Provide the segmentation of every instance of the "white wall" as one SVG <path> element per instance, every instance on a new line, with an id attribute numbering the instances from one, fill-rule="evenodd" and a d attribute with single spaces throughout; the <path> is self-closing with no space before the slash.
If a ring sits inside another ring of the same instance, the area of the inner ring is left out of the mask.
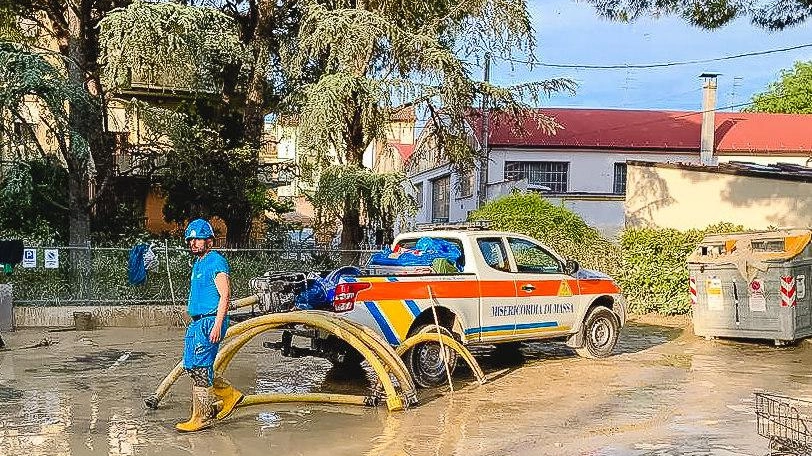
<path id="1" fill-rule="evenodd" d="M 588 223 L 609 236 L 613 236 L 624 227 L 624 197 L 617 195 L 613 195 L 614 163 L 624 163 L 628 160 L 638 160 L 698 163 L 699 158 L 698 154 L 671 154 L 630 152 L 626 153 L 583 150 L 541 150 L 509 148 L 491 150 L 488 180 L 488 201 L 510 193 L 514 189 L 525 190 L 527 185 L 525 181 L 504 182 L 504 165 L 506 161 L 553 161 L 569 163 L 568 181 L 568 192 L 583 193 L 579 195 L 551 195 L 547 198 L 557 204 L 561 204 L 580 215 Z M 424 223 L 431 222 L 431 180 L 450 173 L 450 169 L 446 166 L 422 172 L 411 177 L 412 184 L 423 182 L 423 205 L 415 216 L 415 223 Z M 478 187 L 470 198 L 461 198 L 454 194 L 456 176 L 452 175 L 452 194 L 449 210 L 449 222 L 457 222 L 466 220 L 469 211 L 476 209 L 478 197 Z"/>
<path id="2" fill-rule="evenodd" d="M 661 162 L 676 162 L 699 163 L 699 154 L 666 154 L 637 152 L 631 151 L 627 153 L 581 150 L 549 150 L 515 149 L 493 149 L 490 154 L 489 176 L 488 183 L 504 180 L 504 165 L 506 161 L 544 161 L 569 162 L 568 183 L 568 192 L 605 193 L 612 193 L 613 189 L 614 169 L 614 163 L 623 163 L 627 160 L 639 160 Z"/>
<path id="3" fill-rule="evenodd" d="M 446 175 L 451 175 L 450 184 L 449 222 L 466 221 L 469 211 L 476 209 L 477 203 L 477 188 L 474 189 L 474 193 L 470 196 L 464 197 L 458 194 L 458 176 L 450 171 L 450 168 L 446 166 L 427 171 L 411 177 L 410 179 L 413 184 L 423 183 L 423 205 L 418 210 L 414 218 L 414 223 L 430 223 L 432 220 L 432 181 Z"/>

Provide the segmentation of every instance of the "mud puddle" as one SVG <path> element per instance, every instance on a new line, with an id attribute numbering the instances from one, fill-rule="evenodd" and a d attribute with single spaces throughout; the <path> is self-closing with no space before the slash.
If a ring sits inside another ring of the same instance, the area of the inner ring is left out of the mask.
<path id="1" fill-rule="evenodd" d="M 678 327 L 632 322 L 622 333 L 616 356 L 598 360 L 581 359 L 564 343 L 530 343 L 507 348 L 479 347 L 474 351 L 490 381 L 479 387 L 463 367 L 456 373 L 453 395 L 447 387 L 420 391 L 421 406 L 399 413 L 388 413 L 384 407 L 372 408 L 310 404 L 263 405 L 238 410 L 211 430 L 191 435 L 177 434 L 172 426 L 188 417 L 189 381 L 181 378 L 156 411 L 144 409 L 143 400 L 180 358 L 182 329 L 99 330 L 91 333 L 95 346 L 79 341 L 88 334 L 61 334 L 58 346 L 0 353 L 0 455 L 161 455 L 165 454 L 306 455 L 659 455 L 766 455 L 768 442 L 756 433 L 753 393 L 766 390 L 798 397 L 812 397 L 812 344 L 776 349 L 765 344 L 701 340 Z M 320 392 L 367 394 L 376 381 L 369 369 L 336 369 L 328 361 L 306 358 L 291 360 L 260 347 L 264 340 L 276 340 L 274 334 L 259 337 L 238 354 L 226 375 L 246 393 L 287 393 Z M 25 331 L 3 335 L 12 347 L 36 336 Z"/>

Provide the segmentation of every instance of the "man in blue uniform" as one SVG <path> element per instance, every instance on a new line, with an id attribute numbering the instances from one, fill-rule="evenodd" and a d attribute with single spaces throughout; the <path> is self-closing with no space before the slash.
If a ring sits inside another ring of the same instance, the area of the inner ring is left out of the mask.
<path id="1" fill-rule="evenodd" d="M 225 418 L 244 397 L 241 393 L 220 376 L 215 377 L 213 367 L 220 342 L 226 333 L 228 322 L 226 315 L 229 304 L 230 292 L 229 265 L 225 258 L 218 252 L 211 250 L 214 234 L 210 224 L 206 220 L 197 219 L 189 223 L 185 233 L 185 239 L 192 254 L 195 258 L 192 269 L 188 302 L 188 312 L 192 321 L 187 329 L 184 342 L 184 367 L 192 379 L 192 412 L 189 420 L 176 425 L 177 431 L 186 432 L 199 430 L 210 426 L 215 416 L 219 419 Z M 221 401 L 220 411 L 215 410 L 212 394 Z"/>

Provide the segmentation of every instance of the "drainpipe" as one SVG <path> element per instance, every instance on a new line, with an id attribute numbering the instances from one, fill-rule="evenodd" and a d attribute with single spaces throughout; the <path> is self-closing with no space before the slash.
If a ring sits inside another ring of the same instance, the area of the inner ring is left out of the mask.
<path id="1" fill-rule="evenodd" d="M 717 161 L 714 155 L 715 131 L 715 119 L 717 80 L 718 74 L 710 73 L 704 73 L 699 76 L 704 79 L 703 91 L 702 114 L 700 153 L 700 163 L 705 166 L 715 166 Z"/>

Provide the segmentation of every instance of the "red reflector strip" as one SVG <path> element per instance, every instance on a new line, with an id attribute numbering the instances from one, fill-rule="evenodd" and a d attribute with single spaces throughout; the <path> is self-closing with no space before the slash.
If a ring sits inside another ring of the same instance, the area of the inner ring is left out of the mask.
<path id="1" fill-rule="evenodd" d="M 781 276 L 781 306 L 784 307 L 792 306 L 796 306 L 796 282 L 794 276 Z"/>

